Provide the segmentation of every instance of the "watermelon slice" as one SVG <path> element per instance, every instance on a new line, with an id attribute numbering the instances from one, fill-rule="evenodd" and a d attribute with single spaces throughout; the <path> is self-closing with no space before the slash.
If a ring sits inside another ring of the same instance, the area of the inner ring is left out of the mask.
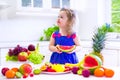
<path id="1" fill-rule="evenodd" d="M 81 63 L 81 67 L 85 69 L 89 69 L 91 72 L 92 75 L 94 71 L 94 70 L 102 65 L 102 61 L 101 60 L 98 56 L 91 54 L 87 55 L 84 57 L 84 61 L 82 65 Z"/>
<path id="2" fill-rule="evenodd" d="M 75 45 L 71 46 L 69 46 L 57 45 L 57 47 L 60 51 L 65 52 L 71 52 L 77 47 Z"/>

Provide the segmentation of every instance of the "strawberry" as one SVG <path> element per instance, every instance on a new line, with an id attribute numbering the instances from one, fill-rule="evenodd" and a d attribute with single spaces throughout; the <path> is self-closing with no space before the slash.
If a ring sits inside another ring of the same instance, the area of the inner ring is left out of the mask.
<path id="1" fill-rule="evenodd" d="M 33 77 L 35 75 L 31 73 L 30 76 L 31 77 Z"/>
<path id="2" fill-rule="evenodd" d="M 26 72 L 23 76 L 23 78 L 27 78 L 28 76 L 28 74 Z"/>
<path id="3" fill-rule="evenodd" d="M 46 71 L 51 72 L 57 72 L 53 69 L 50 68 Z"/>
<path id="4" fill-rule="evenodd" d="M 63 72 L 69 71 L 72 69 L 69 67 L 65 67 L 65 71 Z"/>

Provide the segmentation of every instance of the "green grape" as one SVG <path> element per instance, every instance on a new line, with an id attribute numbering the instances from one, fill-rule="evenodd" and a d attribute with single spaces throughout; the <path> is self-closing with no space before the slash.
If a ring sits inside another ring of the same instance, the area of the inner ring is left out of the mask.
<path id="1" fill-rule="evenodd" d="M 37 44 L 37 46 L 35 50 L 36 51 L 31 51 L 31 52 L 28 59 L 30 59 L 28 60 L 35 64 L 40 64 L 44 58 L 44 57 L 41 53 L 40 55 L 39 48 L 39 44 Z"/>
<path id="2" fill-rule="evenodd" d="M 42 61 L 42 55 L 33 53 L 31 53 L 29 57 L 29 59 L 32 63 L 37 64 L 41 63 Z"/>

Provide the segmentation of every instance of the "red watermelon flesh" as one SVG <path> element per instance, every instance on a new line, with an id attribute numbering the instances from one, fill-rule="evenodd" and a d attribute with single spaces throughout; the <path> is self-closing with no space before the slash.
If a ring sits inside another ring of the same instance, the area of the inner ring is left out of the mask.
<path id="1" fill-rule="evenodd" d="M 59 48 L 67 50 L 65 49 L 72 49 L 74 47 L 72 46 L 59 46 Z"/>
<path id="2" fill-rule="evenodd" d="M 63 52 L 69 52 L 73 51 L 76 47 L 75 45 L 71 46 L 69 46 L 57 45 L 57 48 Z"/>
<path id="3" fill-rule="evenodd" d="M 91 57 L 92 56 L 87 56 L 87 59 L 86 57 L 84 61 L 85 61 L 84 67 L 85 66 L 91 67 L 98 66 L 99 65 L 97 61 L 95 61 L 97 60 Z"/>
<path id="4" fill-rule="evenodd" d="M 100 58 L 99 60 L 99 57 L 95 55 L 87 55 L 86 57 L 85 55 L 83 66 L 85 68 L 95 68 L 100 66 L 101 64 L 102 66 L 102 62 Z"/>

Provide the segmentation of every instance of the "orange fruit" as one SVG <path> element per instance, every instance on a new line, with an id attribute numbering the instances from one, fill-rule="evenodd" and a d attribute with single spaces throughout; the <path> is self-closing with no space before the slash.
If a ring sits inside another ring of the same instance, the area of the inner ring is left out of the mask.
<path id="1" fill-rule="evenodd" d="M 15 72 L 13 70 L 10 70 L 6 71 L 5 75 L 7 79 L 8 78 L 15 78 Z"/>
<path id="2" fill-rule="evenodd" d="M 40 67 L 40 70 L 44 71 L 47 70 L 47 66 L 44 65 Z"/>
<path id="3" fill-rule="evenodd" d="M 102 68 L 96 68 L 94 72 L 94 76 L 99 77 L 103 77 L 104 75 L 104 69 Z"/>
<path id="4" fill-rule="evenodd" d="M 108 77 L 113 77 L 114 73 L 115 72 L 111 69 L 105 69 L 104 73 L 105 71 L 105 76 Z"/>
<path id="5" fill-rule="evenodd" d="M 12 70 L 16 73 L 17 72 L 20 70 L 16 67 L 15 67 L 10 70 Z"/>

